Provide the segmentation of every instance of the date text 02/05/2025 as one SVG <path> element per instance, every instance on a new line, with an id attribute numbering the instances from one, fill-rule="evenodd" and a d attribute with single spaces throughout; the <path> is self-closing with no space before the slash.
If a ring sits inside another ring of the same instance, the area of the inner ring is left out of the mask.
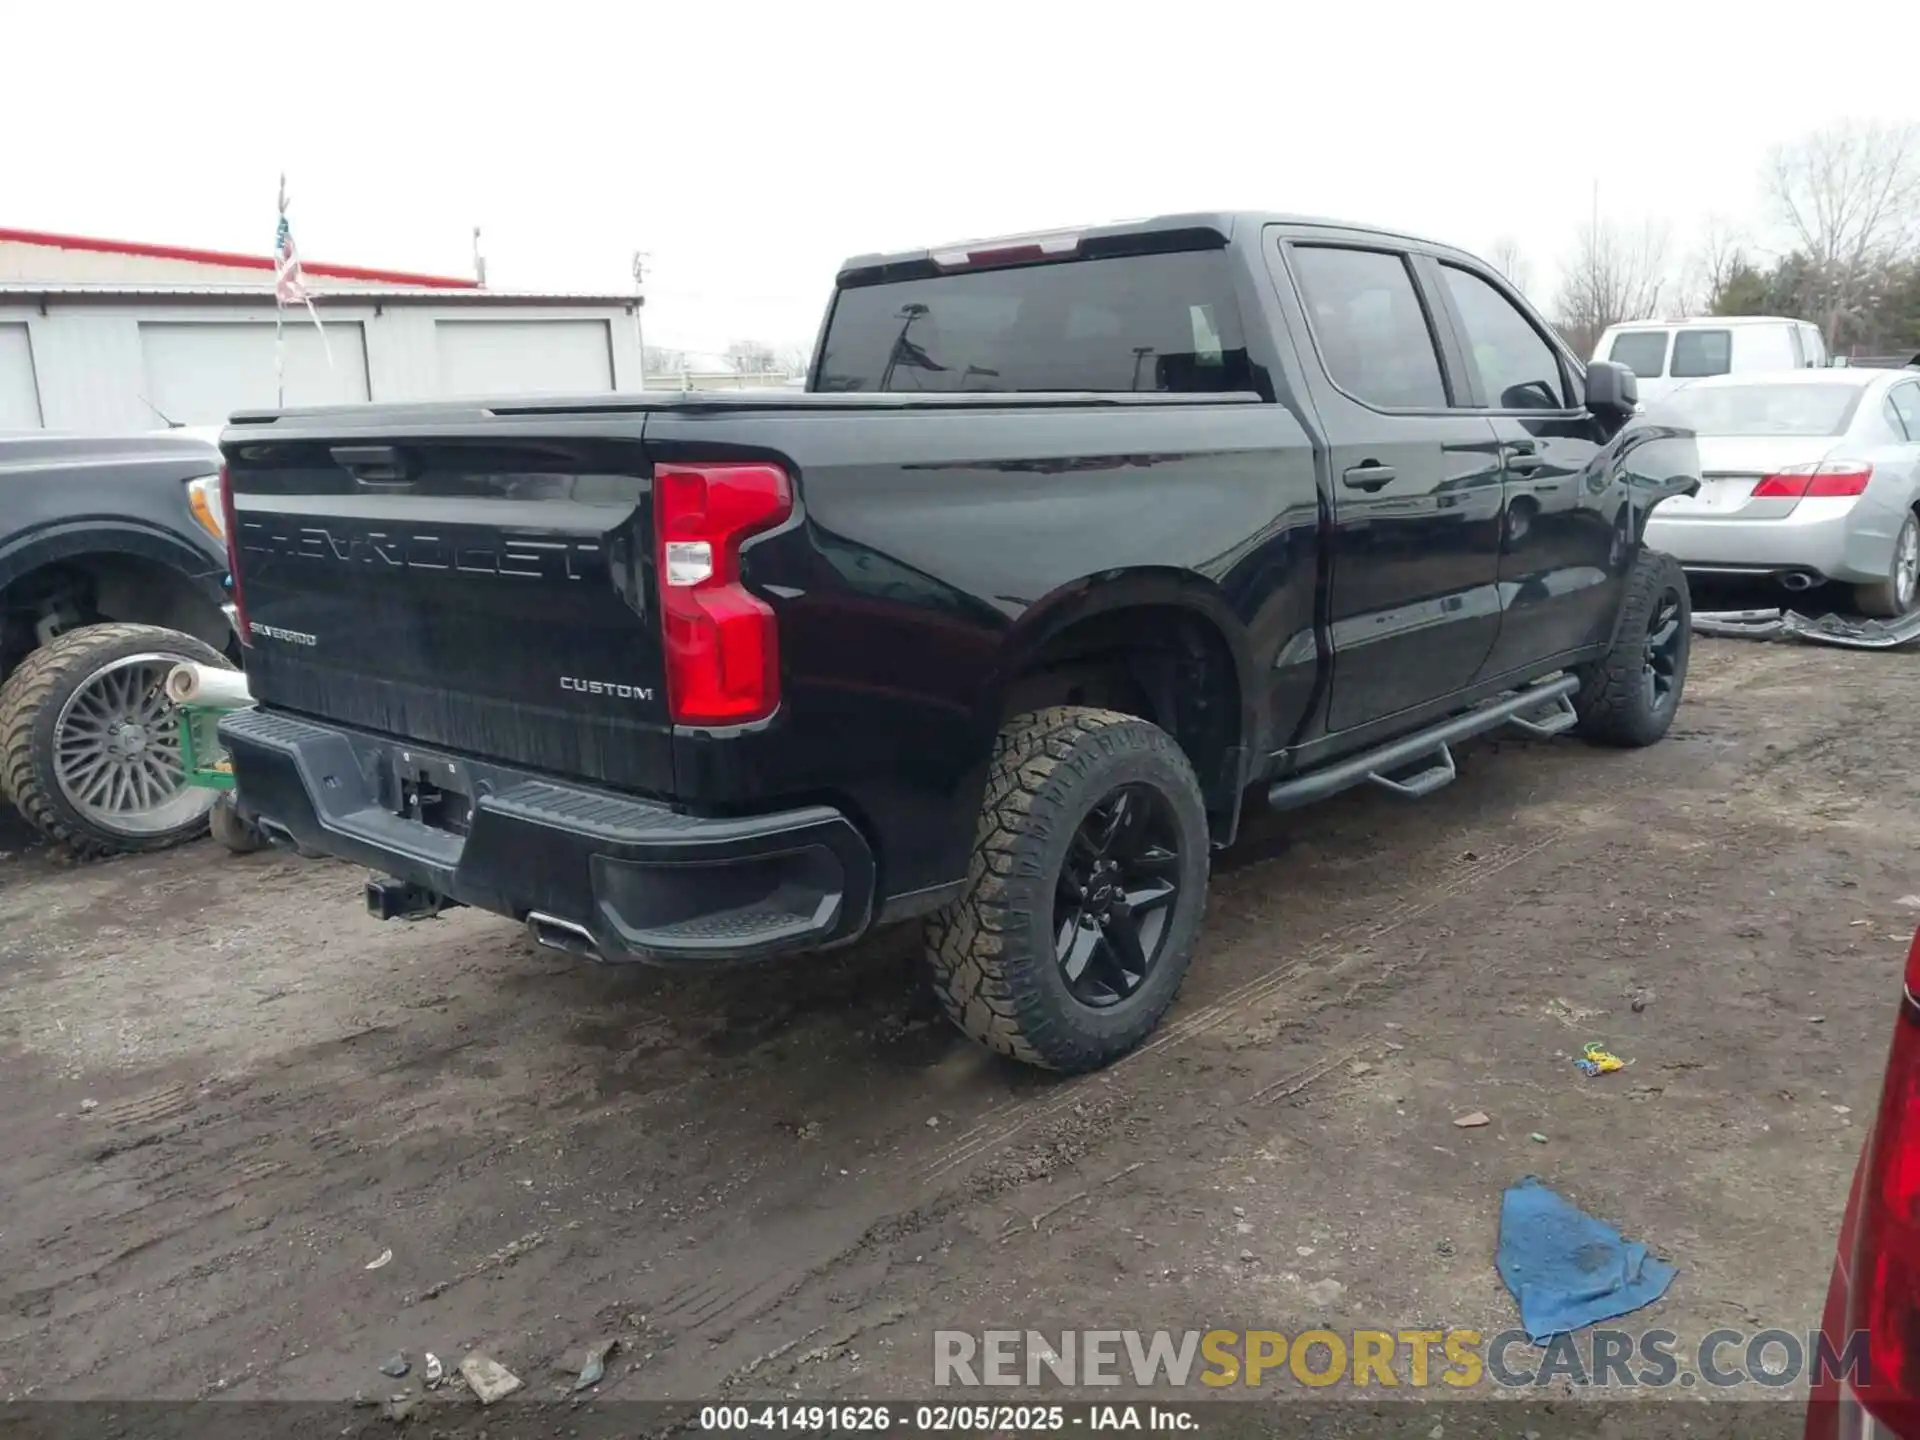
<path id="1" fill-rule="evenodd" d="M 961 1433 L 1022 1431 L 1049 1432 L 1066 1430 L 1196 1432 L 1201 1426 L 1195 1406 L 1115 1404 L 1048 1405 L 930 1404 L 911 1405 L 853 1404 L 849 1405 L 726 1405 L 702 1407 L 699 1418 L 699 1430 L 726 1433 L 790 1430 L 797 1432 L 864 1432 Z"/>

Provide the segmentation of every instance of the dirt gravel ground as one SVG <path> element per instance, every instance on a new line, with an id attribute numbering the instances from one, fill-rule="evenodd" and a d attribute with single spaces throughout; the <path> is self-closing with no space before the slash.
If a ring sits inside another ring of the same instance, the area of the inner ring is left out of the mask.
<path id="1" fill-rule="evenodd" d="M 282 855 L 235 858 L 213 846 L 70 869 L 1 831 L 0 888 L 0 1396 L 316 1399 L 388 1393 L 383 1357 L 488 1353 L 551 1398 L 560 1363 L 603 1336 L 623 1339 L 596 1400 L 726 1395 L 926 1396 L 935 1328 L 1510 1328 L 1514 1312 L 1491 1264 L 1502 1187 L 1532 1171 L 1681 1267 L 1668 1297 L 1633 1320 L 1691 1336 L 1817 1321 L 1839 1208 L 1872 1105 L 1920 876 L 1916 658 L 1701 641 L 1674 735 L 1645 753 L 1503 738 L 1467 749 L 1459 783 L 1417 806 L 1366 792 L 1256 823 L 1218 864 L 1206 935 L 1179 1005 L 1151 1046 L 1106 1073 L 1064 1082 L 985 1056 L 949 1030 L 916 980 L 912 935 L 898 932 L 833 957 L 704 977 L 593 968 L 533 948 L 511 923 L 464 912 L 409 926 L 366 918 L 355 869 Z M 1634 1062 L 1625 1072 L 1585 1081 L 1568 1058 L 1596 1038 Z"/>

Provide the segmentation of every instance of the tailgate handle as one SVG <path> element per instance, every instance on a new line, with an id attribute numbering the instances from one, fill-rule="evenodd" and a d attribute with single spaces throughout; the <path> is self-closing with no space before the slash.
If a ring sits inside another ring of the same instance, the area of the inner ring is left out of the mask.
<path id="1" fill-rule="evenodd" d="M 335 446 L 329 451 L 334 462 L 350 473 L 359 485 L 374 487 L 404 487 L 412 484 L 411 467 L 397 447 L 382 445 L 367 446 Z"/>

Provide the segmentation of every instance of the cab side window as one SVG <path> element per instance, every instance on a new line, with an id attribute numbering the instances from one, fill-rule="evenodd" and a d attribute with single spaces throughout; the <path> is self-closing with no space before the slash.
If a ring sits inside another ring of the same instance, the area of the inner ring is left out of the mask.
<path id="1" fill-rule="evenodd" d="M 1491 283 L 1475 273 L 1444 263 L 1440 269 L 1466 334 L 1461 337 L 1478 372 L 1486 406 L 1504 410 L 1560 410 L 1568 408 L 1565 377 L 1556 352 L 1523 313 Z"/>
<path id="2" fill-rule="evenodd" d="M 1329 376 L 1348 395 L 1370 405 L 1386 408 L 1439 409 L 1448 404 L 1437 350 L 1423 305 L 1403 255 L 1392 252 L 1317 245 L 1291 246 L 1293 264 L 1311 324 L 1313 338 Z"/>

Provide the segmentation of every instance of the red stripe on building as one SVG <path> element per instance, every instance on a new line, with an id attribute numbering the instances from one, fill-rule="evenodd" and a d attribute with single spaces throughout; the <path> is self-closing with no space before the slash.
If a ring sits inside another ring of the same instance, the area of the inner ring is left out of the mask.
<path id="1" fill-rule="evenodd" d="M 270 255 L 253 255 L 175 246 L 118 241 L 0 227 L 0 242 L 15 242 L 29 245 L 262 270 L 271 273 L 275 264 Z M 302 260 L 302 268 L 307 275 L 374 283 L 444 289 L 479 290 L 477 280 Z"/>

